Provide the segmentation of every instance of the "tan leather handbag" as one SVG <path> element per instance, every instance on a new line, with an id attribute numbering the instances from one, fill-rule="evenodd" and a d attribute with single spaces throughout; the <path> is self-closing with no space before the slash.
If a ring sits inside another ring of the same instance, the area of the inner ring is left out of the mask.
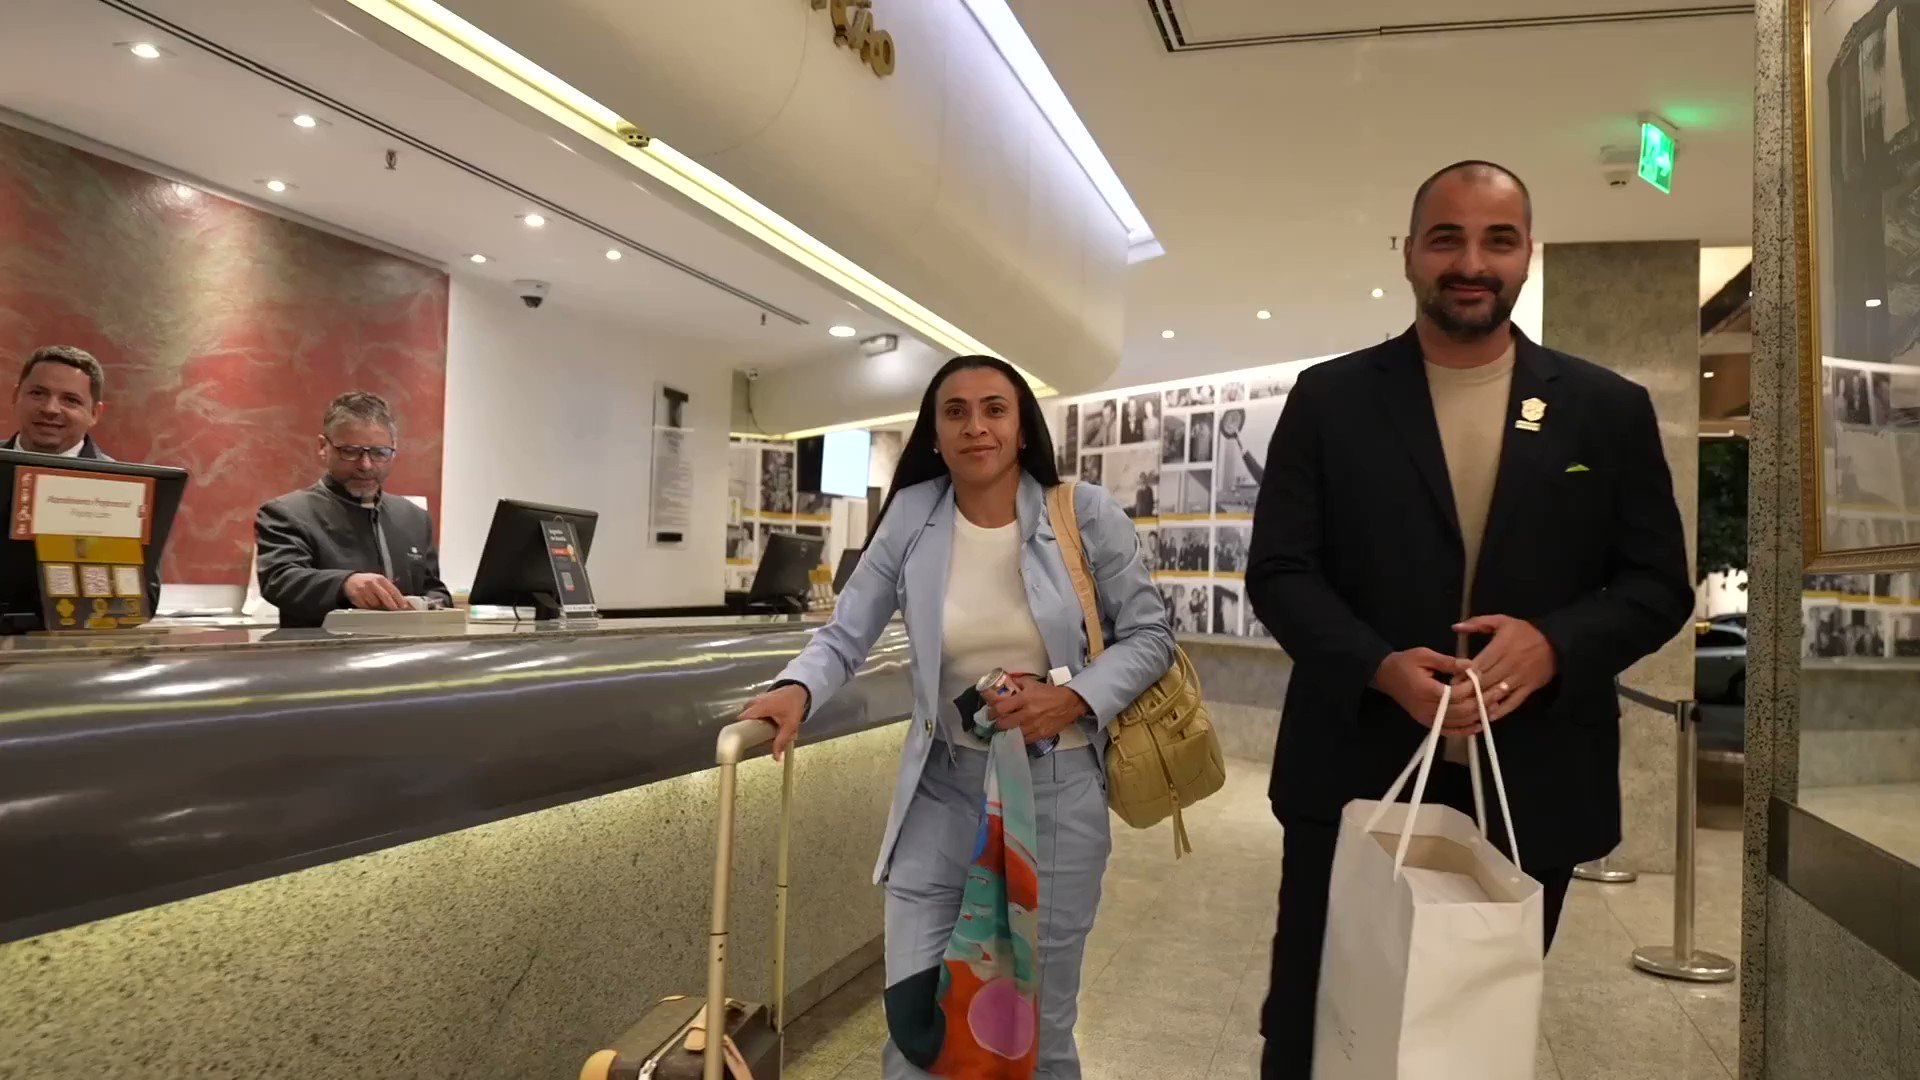
<path id="1" fill-rule="evenodd" d="M 1204 703 L 1198 676 L 1185 652 L 1177 646 L 1169 671 L 1124 709 L 1110 727 L 1106 763 L 1110 808 L 1129 826 L 1144 829 L 1172 816 L 1176 858 L 1192 850 L 1181 811 L 1220 790 L 1226 777 L 1223 752 Z M 1100 655 L 1105 646 L 1094 579 L 1086 555 L 1074 505 L 1074 482 L 1056 485 L 1048 494 L 1048 511 L 1086 623 L 1089 662 Z"/>

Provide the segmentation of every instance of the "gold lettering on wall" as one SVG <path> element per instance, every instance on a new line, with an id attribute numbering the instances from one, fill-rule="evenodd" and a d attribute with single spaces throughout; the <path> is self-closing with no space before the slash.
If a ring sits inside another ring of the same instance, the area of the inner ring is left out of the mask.
<path id="1" fill-rule="evenodd" d="M 872 0 L 810 0 L 813 10 L 829 10 L 836 43 L 857 53 L 861 61 L 878 76 L 884 77 L 892 74 L 897 66 L 894 40 L 889 32 L 875 28 L 871 8 Z"/>

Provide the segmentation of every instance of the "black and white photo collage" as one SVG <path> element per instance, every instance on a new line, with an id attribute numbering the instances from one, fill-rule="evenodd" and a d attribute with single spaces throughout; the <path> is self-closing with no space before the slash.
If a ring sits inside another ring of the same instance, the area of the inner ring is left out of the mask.
<path id="1" fill-rule="evenodd" d="M 1825 360 L 1825 442 L 1823 548 L 1831 552 L 1920 546 L 1920 367 L 1830 359 Z M 1804 659 L 1920 658 L 1920 571 L 1808 575 L 1803 584 Z"/>
<path id="2" fill-rule="evenodd" d="M 787 442 L 735 439 L 729 445 L 729 511 L 726 545 L 726 588 L 748 589 L 773 532 L 791 532 L 825 539 L 832 521 L 832 498 L 798 492 L 794 445 Z"/>
<path id="3" fill-rule="evenodd" d="M 1061 478 L 1103 486 L 1135 522 L 1143 558 L 1167 604 L 1176 634 L 1271 638 L 1249 609 L 1243 594 L 1255 503 L 1270 442 L 1294 376 L 1290 373 L 1256 370 L 1208 379 L 1090 395 L 1048 405 Z"/>

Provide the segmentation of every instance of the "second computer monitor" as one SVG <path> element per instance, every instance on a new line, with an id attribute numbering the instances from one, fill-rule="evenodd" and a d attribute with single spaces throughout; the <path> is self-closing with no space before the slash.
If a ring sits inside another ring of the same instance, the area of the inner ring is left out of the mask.
<path id="1" fill-rule="evenodd" d="M 501 498 L 489 530 L 469 596 L 469 603 L 513 607 L 532 606 L 537 619 L 548 620 L 592 608 L 594 599 L 585 568 L 597 521 L 597 512 Z M 557 552 L 549 537 L 550 527 L 568 524 L 579 549 L 571 555 Z"/>

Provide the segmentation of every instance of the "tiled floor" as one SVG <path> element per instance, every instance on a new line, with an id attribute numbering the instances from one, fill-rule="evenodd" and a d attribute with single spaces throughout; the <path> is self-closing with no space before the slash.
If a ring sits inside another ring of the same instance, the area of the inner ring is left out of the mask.
<path id="1" fill-rule="evenodd" d="M 1257 1014 L 1266 985 L 1268 948 L 1275 912 L 1281 834 L 1266 805 L 1266 770 L 1235 761 L 1227 790 L 1197 808 L 1189 822 L 1197 852 L 1176 864 L 1165 828 L 1139 833 L 1118 829 L 1099 920 L 1089 942 L 1078 1037 L 1088 1080 L 1206 1080 L 1257 1075 Z M 1734 985 L 1694 989 L 1641 976 L 1627 960 L 1636 945 L 1667 943 L 1671 936 L 1671 877 L 1647 877 L 1624 887 L 1576 883 L 1548 968 L 1538 1080 L 1730 1080 L 1736 1067 L 1738 993 Z M 788 1080 L 877 1077 L 885 1032 L 877 967 L 795 1023 L 789 1034 Z M 1740 849 L 1738 833 L 1706 830 L 1700 834 L 1700 946 L 1732 957 L 1738 954 Z"/>

